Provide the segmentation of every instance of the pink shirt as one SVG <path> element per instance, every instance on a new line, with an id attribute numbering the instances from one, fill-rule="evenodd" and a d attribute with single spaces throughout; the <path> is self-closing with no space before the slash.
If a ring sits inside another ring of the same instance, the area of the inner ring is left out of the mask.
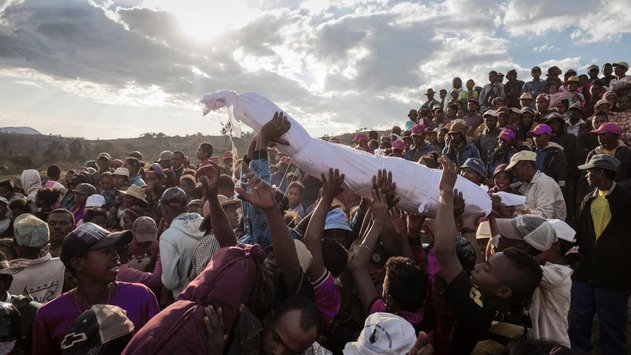
<path id="1" fill-rule="evenodd" d="M 323 326 L 328 326 L 339 311 L 341 303 L 341 291 L 334 283 L 334 277 L 328 270 L 324 275 L 312 285 L 314 292 L 316 306 L 320 312 L 322 319 Z"/>

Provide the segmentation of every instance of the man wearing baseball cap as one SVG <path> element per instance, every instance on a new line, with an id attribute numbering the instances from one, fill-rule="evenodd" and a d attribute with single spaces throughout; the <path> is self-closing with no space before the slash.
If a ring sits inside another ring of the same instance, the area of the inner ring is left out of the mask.
<path id="1" fill-rule="evenodd" d="M 468 158 L 460 168 L 460 175 L 477 185 L 481 185 L 483 183 L 486 176 L 486 168 L 484 163 L 481 159 L 477 158 Z"/>
<path id="2" fill-rule="evenodd" d="M 497 140 L 497 145 L 493 151 L 488 153 L 487 176 L 493 176 L 495 172 L 496 167 L 501 164 L 505 164 L 508 165 L 512 156 L 517 153 L 517 149 L 515 148 L 516 136 L 515 132 L 509 128 L 504 128 L 500 133 Z"/>
<path id="3" fill-rule="evenodd" d="M 522 183 L 518 190 L 522 195 L 526 196 L 526 205 L 527 209 L 524 214 L 536 214 L 546 218 L 555 218 L 564 220 L 566 216 L 566 206 L 561 189 L 555 180 L 536 169 L 536 161 L 537 153 L 529 151 L 520 151 L 511 157 L 510 163 L 505 170 L 512 172 L 513 176 Z"/>
<path id="4" fill-rule="evenodd" d="M 21 268 L 21 271 L 13 275 L 13 282 L 8 291 L 12 294 L 21 294 L 28 293 L 36 301 L 42 303 L 50 301 L 61 294 L 64 280 L 64 266 L 59 258 L 54 258 L 48 253 L 42 253 L 42 249 L 48 244 L 50 236 L 48 225 L 43 221 L 31 214 L 27 213 L 17 217 L 14 222 L 14 239 L 17 251 L 18 259 L 12 260 L 10 264 L 14 267 Z"/>
<path id="5" fill-rule="evenodd" d="M 597 313 L 599 321 L 599 347 L 603 354 L 629 354 L 626 331 L 627 321 L 627 306 L 631 289 L 631 240 L 628 235 L 631 228 L 631 193 L 617 184 L 613 179 L 621 163 L 616 158 L 605 154 L 594 154 L 587 163 L 577 168 L 587 171 L 586 180 L 595 190 L 584 198 L 580 206 L 576 238 L 579 253 L 582 259 L 575 270 L 570 311 L 570 329 L 569 333 L 573 349 L 590 353 L 592 346 L 591 340 L 593 317 Z"/>
<path id="6" fill-rule="evenodd" d="M 163 220 L 169 227 L 159 237 L 160 257 L 163 271 L 162 276 L 162 281 L 165 287 L 172 292 L 175 300 L 188 284 L 188 273 L 192 263 L 193 252 L 205 232 L 199 230 L 204 218 L 199 213 L 187 213 L 187 204 L 188 200 L 185 192 L 178 187 L 172 187 L 165 190 L 160 200 L 160 206 Z"/>
<path id="7" fill-rule="evenodd" d="M 416 162 L 423 156 L 427 154 L 433 150 L 431 145 L 425 141 L 426 135 L 426 128 L 421 124 L 417 124 L 412 127 L 411 132 L 411 136 L 413 140 L 414 144 L 405 152 L 404 157 L 405 159 Z"/>
<path id="8" fill-rule="evenodd" d="M 539 124 L 527 133 L 528 136 L 533 138 L 534 144 L 534 150 L 537 156 L 536 163 L 537 170 L 541 171 L 558 182 L 559 186 L 564 190 L 567 176 L 567 160 L 564 152 L 564 148 L 558 144 L 550 141 L 552 134 L 552 130 L 550 126 L 546 124 Z"/>
<path id="9" fill-rule="evenodd" d="M 622 133 L 622 130 L 618 124 L 614 122 L 605 122 L 598 127 L 598 129 L 591 131 L 592 134 L 597 136 L 599 144 L 596 148 L 589 152 L 586 161 L 589 161 L 594 155 L 601 154 L 609 155 L 614 157 L 621 163 L 616 172 L 613 180 L 626 187 L 631 187 L 631 149 L 619 140 Z"/>
<path id="10" fill-rule="evenodd" d="M 614 71 L 616 78 L 612 80 L 609 85 L 609 90 L 615 92 L 619 96 L 623 96 L 628 94 L 631 87 L 631 77 L 627 76 L 626 73 L 628 71 L 629 67 L 628 63 L 624 61 L 621 61 L 613 64 Z"/>
<path id="11" fill-rule="evenodd" d="M 500 237 L 498 241 L 498 252 L 511 245 L 525 250 L 537 260 L 541 266 L 543 273 L 541 283 L 534 292 L 529 310 L 532 326 L 529 330 L 528 335 L 530 339 L 552 339 L 564 346 L 570 347 L 570 340 L 568 334 L 568 315 L 570 307 L 570 298 L 572 282 L 572 269 L 566 265 L 560 243 L 554 227 L 545 219 L 536 215 L 521 215 L 511 219 L 496 219 L 496 224 Z"/>
<path id="12" fill-rule="evenodd" d="M 126 246 L 132 240 L 132 233 L 128 230 L 112 233 L 88 221 L 67 235 L 62 244 L 61 259 L 68 271 L 76 277 L 77 287 L 42 306 L 36 315 L 33 336 L 33 354 L 60 354 L 62 341 L 69 327 L 78 316 L 95 304 L 108 304 L 117 306 L 123 309 L 136 328 L 139 329 L 160 311 L 155 295 L 144 285 L 115 281 L 120 264 L 117 248 Z"/>
<path id="13" fill-rule="evenodd" d="M 448 134 L 450 138 L 449 145 L 443 148 L 442 155 L 445 155 L 459 167 L 463 164 L 465 160 L 472 157 L 476 158 L 480 158 L 480 154 L 477 148 L 473 144 L 467 143 L 466 134 L 466 123 L 460 119 L 456 119 L 449 129 Z"/>
<path id="14" fill-rule="evenodd" d="M 405 123 L 405 130 L 407 131 L 411 131 L 412 127 L 418 122 L 418 114 L 417 110 L 413 109 L 411 109 L 408 114 L 408 119 Z"/>
<path id="15" fill-rule="evenodd" d="M 164 169 L 171 168 L 171 161 L 173 153 L 169 150 L 165 150 L 160 153 L 159 158 L 156 162 Z"/>

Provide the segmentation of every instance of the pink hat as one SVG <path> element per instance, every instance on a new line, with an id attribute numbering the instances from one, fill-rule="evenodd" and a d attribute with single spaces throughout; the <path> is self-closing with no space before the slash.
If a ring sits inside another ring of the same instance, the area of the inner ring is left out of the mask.
<path id="1" fill-rule="evenodd" d="M 537 136 L 543 134 L 547 134 L 551 136 L 552 135 L 552 131 L 551 127 L 546 124 L 538 124 L 535 128 L 527 132 L 528 137 Z"/>
<path id="2" fill-rule="evenodd" d="M 233 154 L 232 151 L 225 151 L 223 155 L 223 159 L 231 159 L 233 158 Z"/>
<path id="3" fill-rule="evenodd" d="M 352 142 L 359 142 L 368 141 L 368 138 L 366 134 L 362 133 L 357 133 L 353 139 Z"/>
<path id="4" fill-rule="evenodd" d="M 616 135 L 620 135 L 622 134 L 622 130 L 618 124 L 614 122 L 606 122 L 601 124 L 599 128 L 596 130 L 591 131 L 592 134 L 600 134 L 611 133 Z"/>
<path id="5" fill-rule="evenodd" d="M 426 132 L 425 126 L 421 124 L 417 124 L 413 126 L 411 130 L 411 135 L 413 136 L 418 135 L 416 136 L 421 136 L 425 134 Z"/>
<path id="6" fill-rule="evenodd" d="M 508 128 L 505 128 L 500 132 L 499 137 L 499 138 L 504 140 L 507 141 L 514 141 L 516 137 L 515 132 Z"/>
<path id="7" fill-rule="evenodd" d="M 396 141 L 392 142 L 391 146 L 393 150 L 404 150 L 404 142 L 400 140 L 394 140 Z"/>

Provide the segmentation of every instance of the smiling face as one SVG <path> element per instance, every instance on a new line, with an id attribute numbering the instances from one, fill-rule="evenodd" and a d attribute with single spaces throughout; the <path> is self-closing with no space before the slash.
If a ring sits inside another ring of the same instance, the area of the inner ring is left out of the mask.
<path id="1" fill-rule="evenodd" d="M 508 191 L 511 180 L 509 173 L 505 171 L 503 171 L 496 174 L 493 179 L 494 184 L 500 192 L 501 191 Z"/>

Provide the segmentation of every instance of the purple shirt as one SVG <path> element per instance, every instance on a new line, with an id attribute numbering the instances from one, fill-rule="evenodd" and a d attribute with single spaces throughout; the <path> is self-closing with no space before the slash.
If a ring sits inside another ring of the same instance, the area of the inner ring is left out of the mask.
<path id="1" fill-rule="evenodd" d="M 33 354 L 61 354 L 61 344 L 66 333 L 72 323 L 81 313 L 78 309 L 74 295 L 76 288 L 61 295 L 57 298 L 43 305 L 36 313 L 33 330 Z M 116 288 L 108 304 L 118 306 L 125 310 L 128 317 L 135 326 L 135 333 L 156 314 L 160 311 L 155 295 L 144 285 L 121 282 L 116 282 Z"/>

